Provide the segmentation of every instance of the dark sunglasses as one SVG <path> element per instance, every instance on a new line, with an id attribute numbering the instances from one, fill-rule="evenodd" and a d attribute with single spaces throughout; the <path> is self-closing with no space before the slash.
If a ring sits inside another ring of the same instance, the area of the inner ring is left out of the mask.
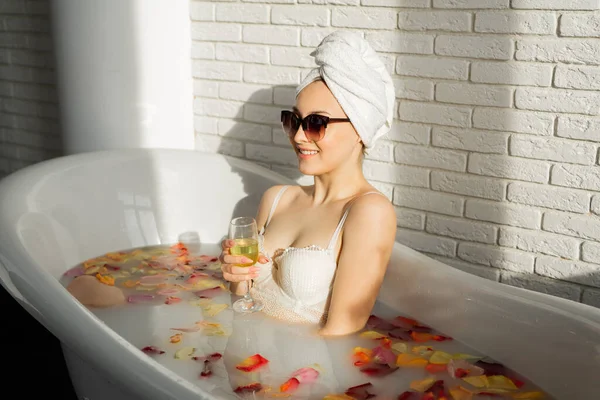
<path id="1" fill-rule="evenodd" d="M 291 137 L 295 136 L 301 125 L 306 136 L 310 141 L 315 142 L 323 139 L 328 124 L 338 122 L 350 122 L 350 119 L 346 118 L 331 118 L 326 116 L 315 114 L 311 114 L 301 119 L 292 111 L 284 110 L 281 113 L 281 121 L 284 132 L 291 138 Z"/>

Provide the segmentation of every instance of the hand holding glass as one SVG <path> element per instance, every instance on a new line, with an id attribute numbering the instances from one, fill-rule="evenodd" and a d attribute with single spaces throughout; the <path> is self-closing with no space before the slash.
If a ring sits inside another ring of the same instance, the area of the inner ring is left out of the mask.
<path id="1" fill-rule="evenodd" d="M 234 264 L 238 267 L 252 267 L 258 260 L 259 255 L 258 240 L 258 234 L 256 221 L 251 217 L 239 217 L 234 219 L 230 222 L 229 231 L 229 238 L 236 243 L 229 250 L 231 255 L 236 256 L 245 256 L 253 262 L 242 264 Z M 242 299 L 237 300 L 233 305 L 233 309 L 237 312 L 244 313 L 249 313 L 259 311 L 263 308 L 263 304 L 259 301 L 253 299 L 250 294 L 250 280 L 247 280 L 248 289 Z"/>

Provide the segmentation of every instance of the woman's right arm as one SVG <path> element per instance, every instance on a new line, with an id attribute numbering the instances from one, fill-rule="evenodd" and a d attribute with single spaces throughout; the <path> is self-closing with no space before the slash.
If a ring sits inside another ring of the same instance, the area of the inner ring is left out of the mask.
<path id="1" fill-rule="evenodd" d="M 238 257 L 230 255 L 229 249 L 234 243 L 227 239 L 222 242 L 222 251 L 220 259 L 222 264 L 221 268 L 223 272 L 223 278 L 230 282 L 230 291 L 235 294 L 240 296 L 246 293 L 248 286 L 245 284 L 239 284 L 257 277 L 261 265 L 255 265 L 249 268 L 237 267 L 231 264 L 240 264 L 244 262 Z M 266 223 L 271 206 L 282 185 L 276 185 L 266 190 L 261 199 L 256 216 L 257 225 L 259 232 Z M 258 264 L 263 264 L 269 261 L 263 254 L 259 254 Z"/>

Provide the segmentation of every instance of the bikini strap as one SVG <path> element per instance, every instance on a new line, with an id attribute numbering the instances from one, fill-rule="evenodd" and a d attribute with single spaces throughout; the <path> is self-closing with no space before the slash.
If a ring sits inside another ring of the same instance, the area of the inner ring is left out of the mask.
<path id="1" fill-rule="evenodd" d="M 288 189 L 288 185 L 284 186 L 283 186 L 277 194 L 273 202 L 266 222 L 262 228 L 261 230 L 261 234 L 264 233 L 265 228 L 267 227 L 281 198 L 284 192 Z"/>
<path id="2" fill-rule="evenodd" d="M 379 192 L 374 191 L 370 191 L 357 196 L 350 200 L 347 204 L 346 209 L 341 219 L 336 228 L 328 246 L 327 249 L 333 249 L 333 248 L 337 242 L 338 237 L 342 229 L 346 219 L 349 213 L 352 203 L 357 199 L 366 195 L 371 194 L 375 194 L 384 195 Z"/>

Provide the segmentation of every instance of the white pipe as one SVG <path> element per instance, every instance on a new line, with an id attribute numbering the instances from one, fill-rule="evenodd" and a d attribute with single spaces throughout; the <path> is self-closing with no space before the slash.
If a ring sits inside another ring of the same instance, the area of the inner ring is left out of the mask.
<path id="1" fill-rule="evenodd" d="M 191 67 L 191 31 L 188 0 L 53 0 L 52 4 L 53 36 L 57 65 L 57 76 L 64 149 L 65 154 L 121 148 L 173 148 L 194 149 L 193 116 L 193 85 Z"/>

